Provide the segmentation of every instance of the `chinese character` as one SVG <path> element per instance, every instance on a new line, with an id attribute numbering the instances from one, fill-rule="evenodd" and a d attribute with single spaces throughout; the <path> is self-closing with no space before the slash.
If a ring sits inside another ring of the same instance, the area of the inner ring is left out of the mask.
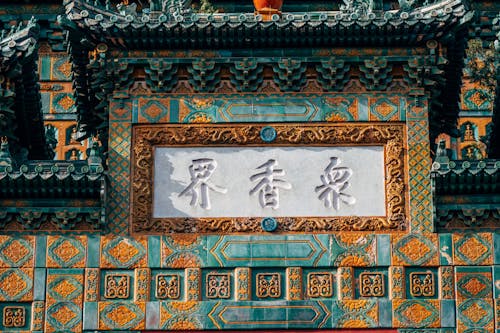
<path id="1" fill-rule="evenodd" d="M 268 161 L 257 168 L 258 169 L 265 168 L 265 171 L 251 176 L 249 180 L 254 181 L 261 179 L 254 188 L 249 192 L 250 196 L 259 191 L 259 201 L 262 208 L 270 207 L 276 210 L 279 206 L 279 192 L 278 188 L 289 190 L 292 188 L 292 185 L 286 181 L 275 177 L 285 176 L 285 171 L 282 169 L 274 169 L 279 163 L 273 159 L 269 159 Z"/>
<path id="2" fill-rule="evenodd" d="M 210 178 L 217 166 L 216 160 L 205 158 L 200 159 L 192 160 L 192 164 L 189 166 L 189 170 L 191 177 L 191 182 L 179 195 L 179 197 L 186 195 L 191 195 L 191 200 L 190 205 L 195 206 L 198 202 L 199 197 L 201 196 L 201 201 L 200 206 L 204 209 L 210 209 L 211 207 L 208 189 L 210 189 L 216 192 L 224 194 L 227 193 L 227 189 L 216 185 L 210 182 Z"/>
<path id="3" fill-rule="evenodd" d="M 323 184 L 315 188 L 315 191 L 320 193 L 318 197 L 320 200 L 324 200 L 324 204 L 327 209 L 332 207 L 336 210 L 339 209 L 341 201 L 349 205 L 353 205 L 356 201 L 356 199 L 350 195 L 344 193 L 342 192 L 350 186 L 348 181 L 351 177 L 353 173 L 351 169 L 346 167 L 336 167 L 341 163 L 340 159 L 331 156 L 329 165 L 326 167 L 325 172 L 320 178 Z"/>

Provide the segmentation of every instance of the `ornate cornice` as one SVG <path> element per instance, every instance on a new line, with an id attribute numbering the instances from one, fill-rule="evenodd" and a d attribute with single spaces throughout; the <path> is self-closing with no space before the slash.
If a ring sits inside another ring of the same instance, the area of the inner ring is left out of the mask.
<path id="1" fill-rule="evenodd" d="M 116 9 L 96 1 L 80 0 L 67 0 L 66 7 L 65 25 L 77 35 L 86 35 L 89 42 L 106 42 L 117 47 L 137 47 L 139 44 L 148 48 L 181 48 L 185 47 L 204 48 L 251 47 L 257 42 L 262 47 L 270 46 L 274 47 L 287 45 L 302 46 L 313 46 L 312 39 L 306 38 L 311 29 L 315 29 L 314 43 L 325 46 L 338 45 L 409 45 L 421 43 L 445 35 L 452 26 L 458 26 L 469 20 L 471 16 L 461 0 L 439 0 L 425 6 L 405 7 L 398 10 L 383 11 L 359 10 L 355 8 L 342 8 L 336 11 L 312 12 L 291 12 L 273 15 L 270 20 L 265 20 L 262 16 L 251 13 L 195 13 L 186 8 L 168 8 L 159 6 L 138 12 L 136 4 L 121 5 Z M 242 38 L 230 38 L 232 31 L 237 31 Z M 364 38 L 367 30 L 374 38 Z M 162 43 L 156 43 L 160 38 Z"/>
<path id="2" fill-rule="evenodd" d="M 171 233 L 229 233 L 248 232 L 254 233 L 263 232 L 260 225 L 262 218 L 156 218 L 152 218 L 154 146 L 261 145 L 269 145 L 262 141 L 260 134 L 263 124 L 232 124 L 228 125 L 151 125 L 137 126 L 133 128 L 132 193 L 131 232 L 140 234 Z M 365 231 L 396 230 L 405 230 L 407 226 L 406 198 L 404 162 L 405 158 L 404 147 L 405 133 L 403 124 L 370 124 L 349 123 L 341 124 L 272 124 L 278 134 L 272 144 L 284 146 L 305 145 L 381 145 L 385 147 L 386 182 L 385 186 L 387 215 L 383 217 L 334 217 L 314 218 L 306 217 L 296 218 L 288 217 L 278 218 L 278 232 L 321 232 L 361 230 Z"/>

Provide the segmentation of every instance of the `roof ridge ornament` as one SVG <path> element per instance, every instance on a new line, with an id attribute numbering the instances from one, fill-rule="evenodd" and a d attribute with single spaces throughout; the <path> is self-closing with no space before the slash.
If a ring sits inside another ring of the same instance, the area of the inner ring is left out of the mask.
<path id="1" fill-rule="evenodd" d="M 344 4 L 340 6 L 340 9 L 349 13 L 353 13 L 357 14 L 361 16 L 365 16 L 371 13 L 373 9 L 373 0 L 343 0 Z"/>
<path id="2" fill-rule="evenodd" d="M 9 145 L 7 136 L 2 136 L 0 139 L 1 140 L 0 149 L 0 166 L 12 166 L 14 161 L 10 153 L 9 149 Z"/>
<path id="3" fill-rule="evenodd" d="M 182 15 L 190 12 L 191 4 L 192 0 L 149 0 L 150 10 L 152 12 L 160 12 L 172 14 L 174 16 Z"/>
<path id="4" fill-rule="evenodd" d="M 398 0 L 400 9 L 402 11 L 407 11 L 413 9 L 413 6 L 417 4 L 417 0 Z"/>

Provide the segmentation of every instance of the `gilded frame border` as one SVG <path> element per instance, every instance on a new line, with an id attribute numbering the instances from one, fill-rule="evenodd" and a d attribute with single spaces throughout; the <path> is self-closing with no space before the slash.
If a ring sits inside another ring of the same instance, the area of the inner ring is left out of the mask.
<path id="1" fill-rule="evenodd" d="M 133 127 L 132 133 L 131 212 L 131 221 L 130 226 L 132 234 L 201 233 L 264 233 L 261 227 L 262 217 L 222 218 L 152 218 L 154 159 L 154 148 L 158 146 L 205 146 L 209 145 L 228 146 L 280 146 L 309 145 L 314 146 L 379 145 L 384 146 L 385 170 L 386 216 L 366 217 L 277 217 L 278 225 L 276 232 L 323 232 L 346 231 L 400 231 L 408 229 L 407 185 L 405 168 L 406 154 L 406 136 L 404 123 L 299 123 L 197 124 L 177 124 L 137 125 Z M 271 126 L 277 131 L 276 139 L 271 143 L 264 142 L 260 135 L 262 128 Z"/>

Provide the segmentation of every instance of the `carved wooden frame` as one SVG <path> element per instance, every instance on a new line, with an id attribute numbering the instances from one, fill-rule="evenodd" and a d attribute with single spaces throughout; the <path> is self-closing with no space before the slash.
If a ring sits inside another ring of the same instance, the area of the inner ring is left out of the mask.
<path id="1" fill-rule="evenodd" d="M 386 216 L 366 217 L 340 217 L 336 216 L 326 217 L 277 217 L 278 226 L 275 232 L 323 232 L 346 231 L 399 231 L 408 229 L 407 185 L 405 167 L 406 131 L 403 123 L 326 123 L 232 124 L 183 124 L 137 125 L 133 127 L 133 141 L 131 183 L 131 232 L 135 234 L 192 233 L 263 233 L 261 226 L 262 217 L 222 218 L 152 218 L 154 159 L 154 148 L 161 146 L 187 147 L 216 145 L 221 146 L 281 146 L 310 145 L 314 146 L 379 145 L 384 146 L 385 174 Z M 261 129 L 270 125 L 277 131 L 276 139 L 271 143 L 264 142 L 261 137 Z"/>

